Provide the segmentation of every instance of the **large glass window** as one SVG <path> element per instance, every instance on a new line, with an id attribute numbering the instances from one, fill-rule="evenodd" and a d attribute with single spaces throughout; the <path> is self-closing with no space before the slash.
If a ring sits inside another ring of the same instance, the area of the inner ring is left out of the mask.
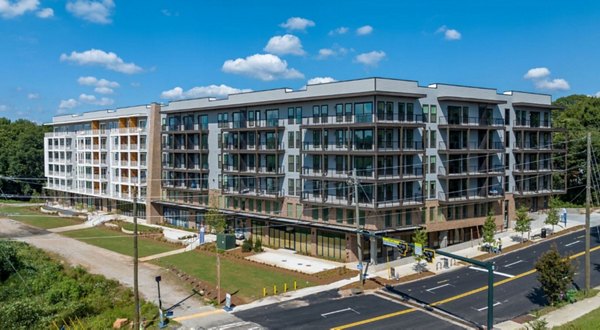
<path id="1" fill-rule="evenodd" d="M 336 122 L 343 122 L 343 113 L 344 109 L 343 108 L 343 104 L 337 104 L 335 105 L 336 113 Z"/>
<path id="2" fill-rule="evenodd" d="M 278 109 L 269 109 L 271 110 L 266 110 L 267 124 L 268 127 L 273 127 L 278 126 L 279 117 L 279 113 Z"/>
<path id="3" fill-rule="evenodd" d="M 373 108 L 373 104 L 370 102 L 366 102 L 362 103 L 356 103 L 354 104 L 355 110 L 355 121 L 358 122 L 372 122 Z"/>
<path id="4" fill-rule="evenodd" d="M 369 129 L 365 129 L 363 130 L 355 130 L 354 133 L 354 146 L 355 150 L 371 150 L 373 147 L 373 130 Z"/>

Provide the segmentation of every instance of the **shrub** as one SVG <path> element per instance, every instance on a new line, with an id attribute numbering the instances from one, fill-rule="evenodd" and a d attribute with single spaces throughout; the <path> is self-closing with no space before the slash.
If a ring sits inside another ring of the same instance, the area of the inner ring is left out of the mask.
<path id="1" fill-rule="evenodd" d="M 243 241 L 242 246 L 242 252 L 251 252 L 253 248 L 251 241 L 250 241 L 246 239 L 246 240 Z"/>
<path id="2" fill-rule="evenodd" d="M 263 251 L 262 247 L 262 243 L 260 238 L 257 238 L 256 242 L 255 240 L 254 248 L 254 252 L 261 252 Z"/>

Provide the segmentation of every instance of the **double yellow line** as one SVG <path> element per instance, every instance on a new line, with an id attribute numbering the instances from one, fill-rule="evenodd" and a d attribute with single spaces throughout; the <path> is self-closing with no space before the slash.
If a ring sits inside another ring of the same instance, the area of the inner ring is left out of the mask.
<path id="1" fill-rule="evenodd" d="M 418 310 L 414 308 L 404 310 L 383 315 L 339 326 L 331 329 L 333 330 L 342 330 L 382 320 L 417 311 Z M 469 296 L 487 290 L 488 286 L 487 285 L 479 288 L 468 291 L 442 300 L 431 303 L 430 306 L 437 306 Z M 501 285 L 535 273 L 537 269 L 532 269 L 530 270 L 511 277 L 494 283 L 494 287 Z M 568 257 L 571 260 L 582 256 L 586 253 L 583 251 Z M 589 250 L 592 252 L 600 249 L 600 245 Z"/>

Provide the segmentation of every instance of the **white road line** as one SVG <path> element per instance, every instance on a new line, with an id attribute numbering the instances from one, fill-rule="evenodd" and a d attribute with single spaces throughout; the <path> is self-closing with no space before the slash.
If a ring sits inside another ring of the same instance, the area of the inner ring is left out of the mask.
<path id="1" fill-rule="evenodd" d="M 570 246 L 578 243 L 582 241 L 576 240 L 578 241 L 571 242 L 573 243 L 565 244 L 565 246 Z"/>
<path id="2" fill-rule="evenodd" d="M 321 314 L 321 316 L 326 318 L 329 315 L 335 314 L 348 311 L 351 311 L 357 314 L 361 314 L 360 313 L 351 308 L 344 308 L 346 309 L 342 309 L 326 313 Z"/>
<path id="3" fill-rule="evenodd" d="M 583 238 L 586 236 L 584 235 L 580 235 L 582 236 L 578 236 L 577 238 Z"/>
<path id="4" fill-rule="evenodd" d="M 494 271 L 494 274 L 511 278 L 515 276 L 510 274 Z M 468 267 L 471 269 L 484 272 L 488 272 L 488 270 L 482 268 L 471 266 L 472 267 Z"/>
<path id="5" fill-rule="evenodd" d="M 485 307 L 483 307 L 476 310 L 480 311 L 487 310 L 488 308 L 488 306 L 487 306 Z M 498 303 L 493 304 L 494 307 L 501 304 L 501 302 L 496 302 Z"/>
<path id="6" fill-rule="evenodd" d="M 430 291 L 434 290 L 444 287 L 451 285 L 449 284 L 444 284 L 439 286 L 438 286 L 425 290 L 431 293 L 434 293 Z"/>
<path id="7" fill-rule="evenodd" d="M 503 267 L 509 267 L 519 263 L 524 262 L 524 260 L 520 260 L 506 265 Z"/>

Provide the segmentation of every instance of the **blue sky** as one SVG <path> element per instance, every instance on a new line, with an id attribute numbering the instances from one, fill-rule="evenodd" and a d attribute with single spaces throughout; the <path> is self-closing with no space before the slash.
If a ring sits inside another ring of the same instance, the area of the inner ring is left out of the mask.
<path id="1" fill-rule="evenodd" d="M 600 96 L 600 3 L 596 1 L 363 1 L 313 1 L 291 2 L 276 1 L 96 0 L 0 0 L 0 116 L 48 122 L 53 115 L 127 106 L 188 97 L 221 96 L 229 92 L 286 87 L 297 89 L 310 83 L 375 76 L 417 80 L 423 85 L 439 82 L 496 88 L 500 91 L 515 90 L 549 93 L 556 97 L 577 93 Z"/>

